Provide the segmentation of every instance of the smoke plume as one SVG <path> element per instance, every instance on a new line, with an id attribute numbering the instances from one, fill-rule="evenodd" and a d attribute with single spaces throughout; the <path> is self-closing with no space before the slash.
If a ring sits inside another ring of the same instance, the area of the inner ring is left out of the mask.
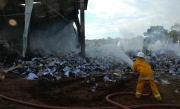
<path id="1" fill-rule="evenodd" d="M 78 53 L 80 51 L 78 47 L 77 49 L 79 43 L 78 40 L 78 36 L 74 29 L 73 24 L 74 23 L 70 23 L 68 24 L 62 21 L 57 21 L 52 24 L 47 24 L 40 28 L 34 31 L 33 30 L 33 34 L 31 34 L 31 50 L 40 50 L 41 52 L 41 53 L 49 55 L 49 54 L 60 53 Z"/>
<path id="2" fill-rule="evenodd" d="M 86 49 L 87 57 L 100 57 L 109 58 L 113 58 L 117 59 L 113 61 L 119 62 L 123 62 L 127 64 L 128 66 L 132 67 L 133 62 L 128 55 L 126 55 L 122 49 L 118 47 L 116 46 L 118 45 L 112 44 L 105 44 L 107 45 L 103 45 L 98 47 L 96 46 L 97 47 L 93 46 L 88 46 Z"/>

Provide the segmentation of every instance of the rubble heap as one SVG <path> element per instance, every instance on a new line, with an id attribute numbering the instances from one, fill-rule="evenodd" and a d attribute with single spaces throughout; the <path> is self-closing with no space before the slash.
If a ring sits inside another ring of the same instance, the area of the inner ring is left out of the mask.
<path id="1" fill-rule="evenodd" d="M 5 65 L 8 69 L 11 65 L 11 68 L 16 67 L 14 66 L 22 65 L 20 68 L 23 66 L 23 69 L 20 69 L 13 70 L 10 72 L 18 73 L 22 75 L 27 75 L 27 80 L 44 79 L 53 80 L 57 80 L 68 77 L 72 76 L 75 77 L 87 77 L 91 75 L 104 75 L 104 80 L 107 81 L 113 81 L 115 80 L 112 80 L 113 76 L 117 76 L 118 74 L 118 77 L 123 78 L 123 75 L 127 73 L 132 73 L 131 68 L 125 63 L 119 60 L 119 61 L 115 59 L 116 58 L 110 56 L 108 57 L 101 57 L 101 56 L 94 58 L 88 58 L 86 57 L 84 58 L 78 55 L 72 54 L 65 54 L 67 55 L 55 56 L 46 56 L 34 55 L 30 57 L 26 58 L 18 57 L 12 62 Z M 164 73 L 168 73 L 174 75 L 180 75 L 180 57 L 179 57 L 174 54 L 159 54 L 155 56 L 149 55 L 146 57 L 152 66 L 153 71 L 158 74 Z M 135 56 L 136 52 L 134 52 L 130 51 L 126 53 L 132 60 L 135 60 Z"/>

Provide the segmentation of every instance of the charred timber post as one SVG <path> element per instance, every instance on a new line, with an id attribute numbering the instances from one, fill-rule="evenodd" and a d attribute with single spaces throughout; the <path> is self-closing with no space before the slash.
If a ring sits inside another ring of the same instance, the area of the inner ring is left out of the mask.
<path id="1" fill-rule="evenodd" d="M 23 49 L 22 56 L 25 57 L 28 44 L 28 39 L 29 27 L 31 15 L 32 10 L 33 6 L 33 1 L 35 0 L 25 0 L 25 23 L 23 37 Z"/>
<path id="2" fill-rule="evenodd" d="M 85 3 L 84 0 L 80 0 L 80 13 L 81 27 L 81 36 L 80 34 L 81 38 L 80 36 L 81 42 L 81 55 L 84 56 L 85 56 L 85 28 L 84 15 L 84 8 L 85 10 L 84 3 Z"/>
<path id="3" fill-rule="evenodd" d="M 78 39 L 78 40 L 81 44 L 81 32 L 80 28 L 81 30 L 80 26 L 81 28 L 78 16 L 78 15 L 79 14 L 75 15 L 74 19 L 75 17 L 75 23 L 77 27 Z"/>

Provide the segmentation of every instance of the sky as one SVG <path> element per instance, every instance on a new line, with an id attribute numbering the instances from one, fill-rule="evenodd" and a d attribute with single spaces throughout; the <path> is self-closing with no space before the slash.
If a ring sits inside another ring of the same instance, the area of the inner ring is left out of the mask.
<path id="1" fill-rule="evenodd" d="M 171 27 L 172 26 L 176 23 L 180 23 L 180 8 L 179 3 L 180 5 L 180 0 L 89 0 L 87 10 L 85 10 L 85 38 L 88 39 L 99 39 L 111 37 L 112 38 L 128 38 L 137 37 L 138 35 L 142 35 L 143 37 L 143 33 L 147 31 L 150 27 L 151 26 L 158 26 L 156 25 L 162 26 L 167 30 L 169 31 Z"/>

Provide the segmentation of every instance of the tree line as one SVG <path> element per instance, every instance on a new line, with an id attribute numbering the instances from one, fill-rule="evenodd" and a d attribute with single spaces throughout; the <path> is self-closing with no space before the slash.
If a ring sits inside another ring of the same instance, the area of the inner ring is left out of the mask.
<path id="1" fill-rule="evenodd" d="M 144 39 L 146 42 L 147 43 L 152 43 L 158 41 L 158 40 L 163 41 L 168 41 L 174 43 L 180 43 L 180 24 L 178 23 L 177 23 L 172 26 L 171 27 L 170 31 L 168 32 L 169 31 L 163 28 L 165 27 L 157 25 L 155 26 L 150 26 L 150 28 L 145 32 L 142 34 L 145 36 Z M 87 40 L 88 41 L 93 41 L 95 43 L 101 43 L 105 44 L 110 43 L 116 43 L 116 44 L 122 39 L 120 38 L 115 38 L 107 37 L 109 38 L 104 39 L 106 38 L 101 39 Z M 143 36 L 139 35 L 137 36 L 141 37 Z"/>
<path id="2" fill-rule="evenodd" d="M 148 29 L 146 30 L 148 31 L 143 33 L 145 37 L 145 40 L 149 41 L 150 43 L 153 42 L 158 41 L 156 40 L 165 41 L 170 41 L 174 43 L 179 43 L 180 39 L 180 24 L 177 23 L 175 24 L 172 26 L 171 25 L 171 30 L 168 32 L 169 31 L 163 28 L 165 27 L 161 26 L 156 25 L 158 26 L 152 26 Z"/>

